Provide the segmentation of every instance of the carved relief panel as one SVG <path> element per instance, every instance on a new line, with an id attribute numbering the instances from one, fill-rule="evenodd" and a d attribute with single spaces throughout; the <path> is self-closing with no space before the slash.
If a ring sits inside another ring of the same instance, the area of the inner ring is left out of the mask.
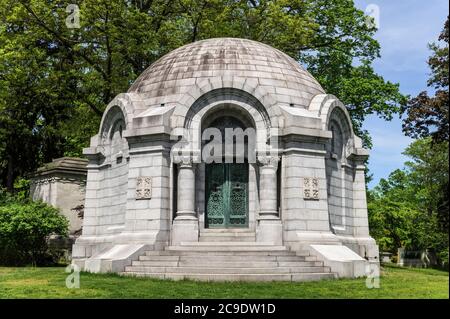
<path id="1" fill-rule="evenodd" d="M 151 177 L 138 177 L 136 183 L 136 199 L 151 199 L 152 194 L 152 190 L 151 183 L 152 181 Z"/>
<path id="2" fill-rule="evenodd" d="M 319 183 L 318 178 L 304 178 L 303 193 L 303 195 L 304 199 L 311 200 L 319 200 Z"/>

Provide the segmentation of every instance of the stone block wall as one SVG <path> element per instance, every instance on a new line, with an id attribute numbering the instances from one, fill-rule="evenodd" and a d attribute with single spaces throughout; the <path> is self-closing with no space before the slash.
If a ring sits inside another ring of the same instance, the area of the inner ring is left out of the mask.
<path id="1" fill-rule="evenodd" d="M 284 229 L 284 239 L 287 244 L 298 242 L 298 233 L 315 233 L 330 232 L 327 198 L 327 191 L 325 169 L 324 151 L 315 149 L 307 148 L 308 145 L 303 143 L 293 143 L 287 146 L 282 158 L 281 186 L 282 188 L 281 217 L 283 221 Z M 307 184 L 311 181 L 318 182 L 314 190 L 314 194 L 309 194 L 310 189 L 305 190 L 305 179 L 308 179 Z"/>
<path id="2" fill-rule="evenodd" d="M 130 154 L 129 171 L 127 181 L 125 226 L 122 233 L 116 240 L 117 243 L 140 243 L 147 242 L 153 244 L 167 245 L 168 241 L 172 218 L 170 212 L 171 204 L 171 179 L 170 158 L 168 150 L 168 145 L 163 141 L 152 141 L 133 141 L 130 145 Z"/>
<path id="3" fill-rule="evenodd" d="M 114 234 L 122 231 L 125 223 L 126 199 L 128 179 L 128 160 L 124 160 L 120 163 L 112 162 L 111 166 L 102 168 L 97 171 L 97 180 L 93 182 L 93 185 L 89 185 L 89 191 L 92 191 L 95 187 L 96 198 L 91 198 L 86 202 L 86 206 L 96 206 L 96 234 L 100 235 L 105 234 Z"/>

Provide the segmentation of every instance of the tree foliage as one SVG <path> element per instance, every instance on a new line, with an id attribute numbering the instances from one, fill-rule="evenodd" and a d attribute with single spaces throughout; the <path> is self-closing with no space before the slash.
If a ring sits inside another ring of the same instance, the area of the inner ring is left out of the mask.
<path id="1" fill-rule="evenodd" d="M 382 179 L 378 185 L 370 192 L 368 197 L 369 221 L 371 234 L 376 239 L 382 250 L 396 252 L 397 248 L 404 247 L 412 250 L 433 249 L 438 252 L 441 260 L 448 262 L 448 191 L 449 169 L 448 143 L 433 144 L 431 138 L 414 141 L 403 153 L 412 159 L 407 161 L 403 170 L 396 170 L 390 174 L 388 179 Z"/>
<path id="2" fill-rule="evenodd" d="M 27 199 L 21 199 L 13 196 L 1 189 L 0 190 L 0 264 L 5 265 L 22 265 L 29 264 L 40 265 L 55 262 L 53 253 L 48 250 L 48 236 L 52 234 L 66 235 L 68 228 L 68 220 L 63 216 L 59 212 L 56 208 L 42 202 L 34 202 Z"/>
<path id="3" fill-rule="evenodd" d="M 428 86 L 435 90 L 435 95 L 430 97 L 427 91 L 422 91 L 415 97 L 409 100 L 407 106 L 402 108 L 402 112 L 407 114 L 404 120 L 403 129 L 405 134 L 414 138 L 421 138 L 431 136 L 435 142 L 449 141 L 449 21 L 447 17 L 444 28 L 439 37 L 439 41 L 443 42 L 443 46 L 435 43 L 430 44 L 430 48 L 434 54 L 429 58 L 428 63 L 431 70 L 431 75 L 428 81 Z"/>
<path id="4" fill-rule="evenodd" d="M 379 55 L 379 43 L 372 37 L 376 31 L 362 11 L 356 9 L 352 0 L 260 0 L 256 1 L 230 0 L 135 0 L 127 1 L 97 0 L 73 0 L 80 7 L 80 28 L 68 28 L 65 23 L 67 16 L 66 7 L 69 2 L 61 0 L 0 0 L 0 176 L 2 183 L 12 189 L 14 179 L 35 168 L 43 162 L 62 155 L 80 155 L 82 149 L 97 130 L 102 112 L 115 95 L 125 91 L 142 71 L 164 54 L 186 43 L 213 37 L 241 37 L 264 42 L 285 52 L 306 66 L 328 92 L 336 95 L 348 106 L 357 132 L 363 135 L 366 145 L 371 146 L 368 134 L 362 130 L 362 123 L 367 114 L 375 114 L 388 119 L 405 103 L 405 97 L 399 93 L 397 85 L 387 82 L 373 71 L 371 64 Z"/>

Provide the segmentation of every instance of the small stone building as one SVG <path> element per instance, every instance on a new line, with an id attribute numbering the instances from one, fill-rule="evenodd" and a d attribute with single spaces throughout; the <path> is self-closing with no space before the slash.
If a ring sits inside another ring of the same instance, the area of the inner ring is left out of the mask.
<path id="1" fill-rule="evenodd" d="M 126 93 L 119 94 L 106 108 L 98 133 L 83 153 L 89 159 L 83 229 L 73 248 L 73 262 L 89 271 L 146 275 L 161 278 L 212 280 L 309 280 L 331 277 L 355 277 L 367 274 L 367 266 L 378 265 L 378 247 L 369 234 L 364 175 L 364 163 L 368 155 L 359 137 L 355 136 L 347 109 L 335 96 L 327 94 L 320 85 L 299 63 L 280 51 L 264 44 L 244 39 L 218 38 L 195 42 L 177 49 L 164 56 L 142 73 Z M 226 147 L 230 141 L 219 136 L 212 145 L 223 151 L 210 163 L 208 137 L 231 130 L 245 132 L 243 140 L 231 139 L 231 149 Z M 245 149 L 244 156 L 237 156 L 235 150 L 240 142 Z"/>
<path id="2" fill-rule="evenodd" d="M 51 163 L 48 163 L 38 169 L 30 178 L 30 195 L 33 200 L 41 200 L 60 209 L 61 214 L 65 216 L 69 222 L 69 235 L 76 235 L 81 233 L 82 223 L 82 216 L 78 215 L 84 204 L 87 172 L 87 160 L 73 157 L 64 157 L 53 160 Z"/>

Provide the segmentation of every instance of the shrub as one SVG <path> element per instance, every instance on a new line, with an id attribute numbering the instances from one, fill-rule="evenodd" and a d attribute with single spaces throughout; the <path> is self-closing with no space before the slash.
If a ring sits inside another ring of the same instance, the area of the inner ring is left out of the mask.
<path id="1" fill-rule="evenodd" d="M 66 236 L 68 228 L 68 220 L 55 208 L 42 202 L 34 202 L 30 200 L 19 200 L 4 193 L 0 195 L 0 264 L 11 265 L 22 265 L 26 264 L 41 265 L 55 262 L 56 257 L 49 252 L 47 239 L 50 234 L 57 234 Z"/>

